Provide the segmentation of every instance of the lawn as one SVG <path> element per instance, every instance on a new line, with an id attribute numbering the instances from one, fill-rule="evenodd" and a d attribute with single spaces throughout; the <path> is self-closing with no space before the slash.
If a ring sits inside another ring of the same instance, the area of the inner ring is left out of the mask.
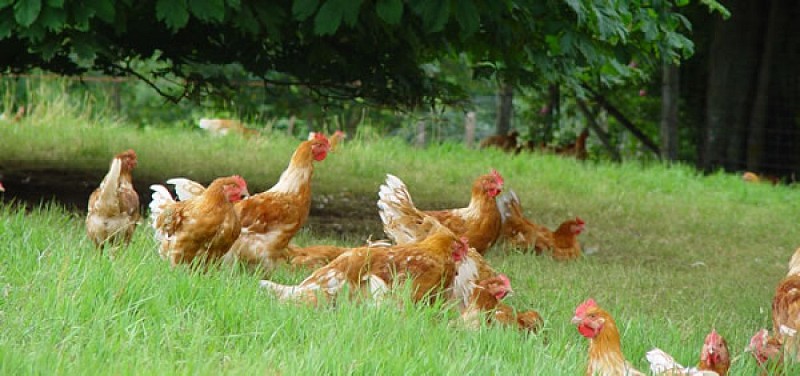
<path id="1" fill-rule="evenodd" d="M 470 331 L 459 326 L 454 313 L 443 307 L 396 307 L 349 303 L 319 308 L 282 304 L 257 288 L 258 276 L 224 267 L 200 274 L 184 268 L 172 269 L 158 257 L 150 226 L 140 226 L 131 245 L 111 255 L 98 253 L 84 234 L 83 215 L 50 203 L 27 211 L 14 203 L 0 205 L 0 374 L 296 374 L 583 374 L 588 343 L 569 322 L 576 305 L 592 296 L 617 319 L 626 356 L 638 369 L 647 370 L 644 352 L 657 345 L 685 364 L 697 362 L 704 336 L 714 327 L 726 338 L 734 358 L 731 375 L 756 374 L 755 362 L 743 350 L 755 330 L 771 326 L 770 307 L 774 287 L 786 272 L 788 259 L 799 245 L 800 191 L 792 187 L 745 184 L 737 176 L 721 173 L 703 176 L 686 166 L 657 163 L 582 162 L 545 155 L 510 155 L 444 143 L 417 150 L 401 141 L 357 135 L 316 167 L 313 183 L 314 197 L 359 197 L 358 206 L 373 197 L 386 172 L 405 180 L 418 207 L 425 209 L 467 205 L 471 180 L 494 167 L 504 175 L 507 187 L 516 190 L 529 218 L 551 227 L 576 214 L 588 223 L 580 241 L 591 254 L 569 263 L 510 251 L 498 245 L 487 254 L 494 267 L 510 276 L 515 293 L 507 302 L 518 308 L 539 310 L 546 321 L 544 330 L 535 336 L 493 326 Z M 203 181 L 237 172 L 247 179 L 253 192 L 264 190 L 277 180 L 299 140 L 280 134 L 264 134 L 257 139 L 213 138 L 197 130 L 156 128 L 107 118 L 84 116 L 54 103 L 18 124 L 0 123 L 0 167 L 54 165 L 66 170 L 103 171 L 114 153 L 133 147 L 141 157 L 134 179 L 161 181 L 174 175 Z M 295 241 L 300 244 L 358 244 L 371 234 L 352 232 L 336 237 L 307 225 Z M 308 272 L 281 268 L 272 277 L 280 282 L 299 281 Z M 138 192 L 147 201 L 150 192 Z"/>

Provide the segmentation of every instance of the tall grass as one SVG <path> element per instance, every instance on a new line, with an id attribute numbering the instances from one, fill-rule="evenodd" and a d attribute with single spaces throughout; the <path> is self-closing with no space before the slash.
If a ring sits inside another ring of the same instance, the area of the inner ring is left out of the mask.
<path id="1" fill-rule="evenodd" d="M 755 363 L 742 350 L 758 327 L 770 327 L 770 303 L 774 287 L 786 272 L 786 262 L 800 243 L 797 223 L 800 192 L 792 187 L 749 185 L 728 174 L 700 175 L 684 165 L 580 162 L 543 155 L 508 156 L 499 152 L 469 150 L 453 144 L 414 149 L 397 140 L 363 137 L 357 137 L 316 167 L 314 194 L 335 193 L 372 197 L 387 172 L 406 180 L 418 206 L 424 209 L 467 204 L 471 180 L 492 168 L 497 168 L 520 197 L 529 217 L 552 228 L 569 217 L 581 216 L 589 229 L 580 239 L 585 248 L 595 253 L 566 264 L 496 246 L 487 256 L 492 264 L 511 277 L 515 292 L 508 302 L 518 308 L 539 310 L 547 322 L 541 334 L 531 336 L 496 327 L 468 331 L 457 324 L 453 313 L 436 307 L 398 308 L 343 302 L 335 307 L 317 308 L 280 304 L 257 288 L 255 275 L 223 268 L 202 274 L 168 266 L 157 257 L 149 228 L 141 226 L 131 246 L 111 256 L 99 254 L 84 235 L 82 218 L 52 204 L 27 212 L 9 204 L 0 207 L 0 374 L 109 374 L 216 374 L 222 372 L 240 374 L 580 374 L 585 364 L 586 342 L 568 322 L 576 305 L 591 295 L 614 315 L 621 330 L 625 354 L 639 369 L 647 369 L 643 353 L 657 345 L 684 363 L 696 363 L 704 336 L 714 327 L 727 339 L 735 359 L 731 374 L 755 374 Z M 133 127 L 121 121 L 73 111 L 56 102 L 48 102 L 19 124 L 0 124 L 0 164 L 57 165 L 65 169 L 104 170 L 112 153 L 131 147 L 141 156 L 134 178 L 159 180 L 178 175 L 206 181 L 220 175 L 240 173 L 256 192 L 274 183 L 299 140 L 272 133 L 256 139 L 212 138 L 200 131 Z M 301 244 L 326 242 L 355 243 L 367 235 L 341 239 L 320 238 L 311 228 L 295 239 Z M 306 272 L 278 269 L 275 280 L 299 281 Z"/>

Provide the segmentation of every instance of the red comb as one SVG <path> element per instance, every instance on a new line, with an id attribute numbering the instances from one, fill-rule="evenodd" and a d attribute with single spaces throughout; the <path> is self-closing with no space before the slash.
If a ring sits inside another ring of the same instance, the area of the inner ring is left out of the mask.
<path id="1" fill-rule="evenodd" d="M 496 169 L 492 169 L 490 173 L 493 177 L 494 178 L 496 183 L 500 185 L 502 185 L 504 184 L 504 180 L 497 170 Z"/>
<path id="2" fill-rule="evenodd" d="M 321 132 L 316 132 L 314 135 L 314 139 L 316 140 L 323 141 L 327 144 L 329 144 L 328 138 Z"/>
<path id="3" fill-rule="evenodd" d="M 715 329 L 711 329 L 713 330 L 706 336 L 705 343 L 717 343 L 721 342 L 721 336 L 717 333 Z"/>
<path id="4" fill-rule="evenodd" d="M 242 177 L 238 175 L 231 176 L 241 188 L 246 188 L 246 182 Z"/>
<path id="5" fill-rule="evenodd" d="M 501 280 L 506 287 L 510 288 L 511 284 L 510 280 L 506 275 L 501 273 L 497 275 L 497 278 Z"/>
<path id="6" fill-rule="evenodd" d="M 577 307 L 575 312 L 575 316 L 579 317 L 583 317 L 587 311 L 591 308 L 595 308 L 598 307 L 597 304 L 593 298 L 589 298 Z"/>
<path id="7" fill-rule="evenodd" d="M 576 223 L 580 225 L 584 225 L 585 223 L 580 217 L 576 217 L 575 220 Z"/>

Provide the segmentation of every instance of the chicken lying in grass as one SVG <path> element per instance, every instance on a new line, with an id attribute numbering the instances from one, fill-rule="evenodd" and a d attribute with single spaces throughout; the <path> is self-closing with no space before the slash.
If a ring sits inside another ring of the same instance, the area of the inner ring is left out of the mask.
<path id="1" fill-rule="evenodd" d="M 503 220 L 502 235 L 505 240 L 512 248 L 524 250 L 534 250 L 536 254 L 549 253 L 554 259 L 562 261 L 576 259 L 582 254 L 581 246 L 577 238 L 585 228 L 585 222 L 578 217 L 563 222 L 555 231 L 551 231 L 545 227 L 534 223 L 525 217 L 518 196 L 510 189 L 507 193 L 498 197 L 498 206 Z"/>
<path id="2" fill-rule="evenodd" d="M 496 276 L 479 281 L 473 291 L 466 308 L 461 313 L 462 320 L 468 327 L 477 328 L 480 324 L 481 314 L 488 312 L 494 312 L 501 300 L 513 291 L 508 277 L 503 274 L 499 274 Z"/>
<path id="3" fill-rule="evenodd" d="M 777 338 L 769 335 L 767 329 L 761 329 L 753 335 L 748 346 L 747 351 L 751 352 L 759 366 L 763 370 L 762 375 L 781 375 L 780 371 L 783 367 L 782 345 Z"/>
<path id="4" fill-rule="evenodd" d="M 385 248 L 356 248 L 344 253 L 325 266 L 317 270 L 298 285 L 294 286 L 281 285 L 267 280 L 261 280 L 261 286 L 275 294 L 279 299 L 301 301 L 315 304 L 320 297 L 327 300 L 337 296 L 346 285 L 352 293 L 369 294 L 378 299 L 396 286 L 410 282 L 412 290 L 411 299 L 415 302 L 438 299 L 452 284 L 456 271 L 456 263 L 462 261 L 467 252 L 468 244 L 465 239 L 460 239 L 434 219 L 428 217 L 426 225 L 432 228 L 429 236 L 419 242 Z"/>
<path id="5" fill-rule="evenodd" d="M 292 265 L 316 268 L 326 265 L 342 254 L 355 248 L 353 247 L 344 247 L 329 245 L 316 245 L 304 247 L 299 247 L 291 244 L 288 246 L 290 262 Z M 392 245 L 386 241 L 368 241 L 365 246 L 371 248 L 385 248 Z"/>
<path id="6" fill-rule="evenodd" d="M 586 372 L 586 376 L 645 376 L 642 372 L 635 369 L 625 358 L 622 351 L 619 331 L 614 320 L 608 312 L 599 307 L 593 299 L 588 299 L 577 307 L 572 322 L 583 336 L 590 340 L 589 351 L 589 359 Z"/>
<path id="7" fill-rule="evenodd" d="M 87 235 L 98 248 L 106 244 L 128 244 L 131 240 L 136 227 L 140 219 L 140 202 L 138 194 L 133 185 L 132 171 L 137 166 L 137 156 L 133 150 L 127 150 L 116 155 L 113 159 L 108 172 L 97 189 L 92 192 L 89 199 L 87 216 L 85 221 L 86 225 Z"/>
<path id="8" fill-rule="evenodd" d="M 470 204 L 465 208 L 434 211 L 425 211 L 424 214 L 433 216 L 457 235 L 466 237 L 473 248 L 483 255 L 499 238 L 502 223 L 495 199 L 502 189 L 504 183 L 501 175 L 494 170 L 490 173 L 479 177 L 473 182 Z M 380 188 L 378 206 L 384 229 L 388 237 L 399 245 L 419 239 L 414 227 L 419 223 L 418 210 L 415 206 L 405 184 L 398 178 L 388 174 L 386 181 Z"/>
<path id="9" fill-rule="evenodd" d="M 786 276 L 776 287 L 772 303 L 773 333 L 771 337 L 766 328 L 756 333 L 751 340 L 749 348 L 762 366 L 778 364 L 782 362 L 783 358 L 795 360 L 800 359 L 800 336 L 797 332 L 800 328 L 800 247 L 794 253 L 789 263 L 789 270 Z"/>
<path id="10" fill-rule="evenodd" d="M 160 242 L 159 254 L 174 266 L 180 263 L 191 263 L 197 256 L 209 260 L 221 258 L 230 248 L 241 232 L 240 222 L 234 208 L 234 203 L 239 201 L 248 194 L 246 183 L 239 175 L 215 179 L 200 195 L 183 201 L 176 202 L 165 187 L 160 185 L 152 185 L 150 189 L 154 191 L 150 205 L 152 225 L 155 230 L 156 239 Z"/>
<path id="11" fill-rule="evenodd" d="M 650 365 L 651 372 L 656 375 L 673 376 L 685 375 L 692 376 L 723 376 L 727 375 L 731 361 L 729 352 L 726 341 L 714 330 L 706 336 L 700 355 L 700 360 L 696 367 L 685 367 L 678 363 L 669 355 L 660 349 L 655 348 L 647 353 L 646 357 Z"/>

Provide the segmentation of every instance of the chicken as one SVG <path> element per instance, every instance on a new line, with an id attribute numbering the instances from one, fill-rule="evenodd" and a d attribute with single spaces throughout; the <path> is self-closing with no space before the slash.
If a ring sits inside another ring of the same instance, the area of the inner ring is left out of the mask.
<path id="1" fill-rule="evenodd" d="M 524 216 L 519 199 L 513 190 L 509 190 L 508 192 L 498 197 L 498 205 L 503 221 L 502 234 L 503 238 L 512 248 L 526 250 L 533 249 L 537 254 L 550 253 L 554 259 L 562 261 L 575 259 L 581 256 L 582 252 L 580 244 L 577 238 L 585 229 L 585 222 L 579 217 L 565 221 L 555 231 L 551 231 L 545 227 L 535 224 Z"/>
<path id="2" fill-rule="evenodd" d="M 261 280 L 261 287 L 270 291 L 282 300 L 293 300 L 316 303 L 319 296 L 327 300 L 333 298 L 347 285 L 352 293 L 368 293 L 378 299 L 397 286 L 410 282 L 412 293 L 411 299 L 415 302 L 438 299 L 452 283 L 456 272 L 456 263 L 461 261 L 467 253 L 468 243 L 464 238 L 460 239 L 449 230 L 431 217 L 424 219 L 432 231 L 426 238 L 418 242 L 384 248 L 372 248 L 368 247 L 356 248 L 341 255 L 325 266 L 315 271 L 298 285 L 294 286 L 281 285 L 267 280 Z"/>
<path id="3" fill-rule="evenodd" d="M 461 311 L 461 318 L 468 327 L 473 328 L 479 327 L 481 319 L 481 314 L 487 312 L 493 312 L 498 306 L 501 300 L 513 291 L 508 277 L 502 274 L 478 281 L 477 286 L 473 289 L 472 294 L 469 299 L 469 303 L 466 308 Z"/>
<path id="4" fill-rule="evenodd" d="M 515 311 L 513 308 L 501 302 L 495 309 L 494 315 L 491 320 L 502 325 L 511 326 L 516 326 L 518 329 L 530 332 L 537 332 L 543 325 L 543 320 L 541 316 L 538 312 L 533 310 L 520 312 Z"/>
<path id="5" fill-rule="evenodd" d="M 229 119 L 212 119 L 200 118 L 198 125 L 200 128 L 204 129 L 213 135 L 219 136 L 223 136 L 228 134 L 237 133 L 244 136 L 252 136 L 260 134 L 257 130 L 246 128 L 240 121 Z"/>
<path id="6" fill-rule="evenodd" d="M 797 332 L 800 328 L 800 247 L 794 253 L 789 263 L 789 270 L 786 276 L 777 286 L 774 295 L 772 303 L 772 314 L 774 342 L 780 345 L 784 355 L 792 359 L 800 359 L 800 343 Z"/>
<path id="7" fill-rule="evenodd" d="M 625 359 L 621 347 L 620 335 L 614 320 L 608 312 L 599 307 L 593 299 L 588 299 L 576 308 L 572 323 L 576 325 L 581 335 L 590 339 L 589 352 L 589 359 L 586 372 L 586 376 L 644 376 L 644 373 L 637 370 Z"/>
<path id="8" fill-rule="evenodd" d="M 747 351 L 751 352 L 763 371 L 762 375 L 777 375 L 781 373 L 776 371 L 782 368 L 783 359 L 782 352 L 782 346 L 776 338 L 769 335 L 767 329 L 761 329 L 752 337 L 748 346 Z"/>
<path id="9" fill-rule="evenodd" d="M 96 247 L 100 248 L 107 244 L 129 244 L 140 219 L 140 202 L 138 194 L 133 186 L 132 173 L 137 164 L 137 156 L 133 150 L 128 150 L 118 154 L 113 158 L 108 172 L 97 189 L 92 192 L 89 199 L 87 216 L 85 221 L 87 234 Z"/>
<path id="10" fill-rule="evenodd" d="M 242 228 L 233 204 L 249 194 L 245 180 L 238 175 L 215 179 L 199 196 L 176 202 L 164 186 L 153 184 L 150 188 L 154 191 L 150 205 L 152 225 L 156 232 L 156 238 L 160 243 L 159 255 L 163 258 L 169 260 L 172 266 L 182 263 L 191 263 L 195 258 L 200 257 L 205 260 L 214 260 L 223 256 L 239 236 Z"/>
<path id="11" fill-rule="evenodd" d="M 685 367 L 676 362 L 672 357 L 660 349 L 655 348 L 647 353 L 646 357 L 650 365 L 651 372 L 656 375 L 675 376 L 681 375 L 698 376 L 726 376 L 731 362 L 729 351 L 726 342 L 714 329 L 706 337 L 700 355 L 700 359 L 697 367 Z"/>
<path id="12" fill-rule="evenodd" d="M 422 212 L 438 219 L 442 224 L 449 228 L 458 236 L 465 236 L 473 248 L 483 255 L 500 237 L 502 222 L 495 198 L 502 190 L 504 182 L 500 174 L 493 169 L 492 172 L 478 177 L 472 185 L 471 199 L 467 208 Z M 419 220 L 419 210 L 415 207 L 405 184 L 398 177 L 388 174 L 385 184 L 380 186 L 378 206 L 385 233 L 398 244 L 402 244 L 418 238 L 415 228 Z"/>
<path id="13" fill-rule="evenodd" d="M 761 174 L 753 173 L 755 172 L 746 171 L 742 176 L 742 180 L 746 182 L 753 183 L 762 183 L 767 182 L 773 185 L 776 185 L 780 183 L 780 178 L 771 175 Z"/>
<path id="14" fill-rule="evenodd" d="M 288 246 L 290 262 L 292 265 L 318 268 L 327 264 L 342 254 L 353 249 L 353 247 L 344 247 L 329 245 L 318 245 L 303 247 L 299 247 L 291 244 Z M 383 248 L 390 247 L 391 243 L 384 241 L 372 241 L 368 240 L 365 247 L 376 248 Z"/>
<path id="15" fill-rule="evenodd" d="M 479 145 L 481 149 L 492 147 L 498 148 L 506 152 L 514 152 L 518 151 L 518 140 L 519 132 L 515 130 L 511 130 L 505 135 L 500 134 L 487 137 L 481 140 Z"/>
<path id="16" fill-rule="evenodd" d="M 323 134 L 318 134 L 313 140 L 303 141 L 296 149 L 287 168 L 280 177 L 278 182 L 267 191 L 254 195 L 236 204 L 235 208 L 241 222 L 241 234 L 225 258 L 228 262 L 239 260 L 251 265 L 260 266 L 265 270 L 269 270 L 278 262 L 288 259 L 288 243 L 305 223 L 309 214 L 311 203 L 311 181 L 314 169 L 314 162 L 324 161 L 330 148 L 328 139 Z"/>
<path id="17" fill-rule="evenodd" d="M 344 141 L 347 137 L 346 133 L 340 130 L 336 130 L 329 138 L 330 146 L 330 151 L 335 152 L 338 145 Z M 311 140 L 315 138 L 318 132 L 309 132 L 308 140 Z"/>
<path id="18" fill-rule="evenodd" d="M 589 135 L 588 127 L 582 131 L 577 137 L 575 142 L 567 145 L 555 148 L 555 153 L 562 156 L 568 156 L 573 157 L 579 160 L 585 160 L 588 155 L 586 148 L 586 141 Z"/>

